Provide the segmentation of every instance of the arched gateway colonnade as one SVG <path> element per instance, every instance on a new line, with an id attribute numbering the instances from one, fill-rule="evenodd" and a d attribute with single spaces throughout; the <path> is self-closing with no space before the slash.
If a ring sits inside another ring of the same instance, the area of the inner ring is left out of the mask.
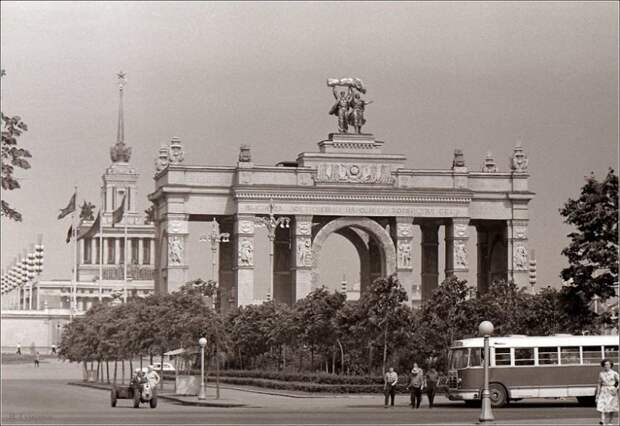
<path id="1" fill-rule="evenodd" d="M 290 217 L 290 228 L 276 228 L 273 237 L 273 297 L 280 302 L 292 303 L 322 284 L 318 268 L 322 246 L 331 233 L 337 233 L 351 242 L 360 257 L 360 280 L 362 291 L 376 277 L 396 272 L 414 304 L 426 298 L 439 283 L 439 229 L 443 226 L 445 275 L 459 275 L 475 271 L 478 287 L 484 289 L 493 278 L 508 278 L 523 286 L 528 283 L 528 204 L 534 194 L 528 190 L 527 159 L 521 147 L 517 145 L 506 171 L 499 171 L 489 154 L 481 167 L 471 171 L 465 164 L 462 153 L 457 149 L 450 168 L 442 170 L 406 169 L 404 155 L 383 153 L 383 143 L 370 134 L 335 133 L 318 143 L 319 152 L 302 152 L 296 159 L 271 166 L 256 165 L 252 162 L 249 147 L 242 146 L 238 163 L 229 167 L 185 164 L 182 160 L 182 143 L 176 138 L 160 158 L 155 178 L 155 190 L 149 197 L 155 206 L 156 244 L 155 268 L 156 292 L 171 292 L 187 281 L 187 240 L 189 222 L 218 220 L 221 232 L 229 232 L 232 244 L 221 244 L 219 252 L 219 284 L 222 291 L 222 308 L 262 302 L 255 296 L 254 265 L 255 228 L 260 225 L 257 216 Z M 477 234 L 477 252 L 474 257 L 466 248 L 473 228 Z M 414 271 L 414 256 L 420 256 L 420 271 Z M 420 241 L 414 241 L 414 227 L 420 227 Z"/>

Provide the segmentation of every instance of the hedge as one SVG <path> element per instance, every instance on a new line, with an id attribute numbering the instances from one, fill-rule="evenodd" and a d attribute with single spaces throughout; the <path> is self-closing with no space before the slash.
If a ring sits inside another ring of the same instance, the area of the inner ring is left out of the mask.
<path id="1" fill-rule="evenodd" d="M 378 385 L 383 386 L 383 380 L 381 376 L 376 376 L 372 377 L 366 376 L 353 376 L 337 375 L 325 373 L 301 373 L 277 371 L 251 370 L 221 370 L 219 375 L 231 378 L 248 378 L 273 380 L 285 382 L 289 382 L 310 383 L 328 385 Z M 192 370 L 190 374 L 195 375 L 200 375 L 200 370 Z M 212 368 L 208 372 L 210 376 L 215 372 Z"/>

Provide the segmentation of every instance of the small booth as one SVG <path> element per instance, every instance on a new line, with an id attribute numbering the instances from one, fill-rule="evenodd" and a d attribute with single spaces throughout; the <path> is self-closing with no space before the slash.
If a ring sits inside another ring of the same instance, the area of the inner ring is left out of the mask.
<path id="1" fill-rule="evenodd" d="M 165 353 L 164 355 L 169 357 L 170 362 L 175 366 L 175 388 L 174 393 L 178 395 L 198 395 L 200 388 L 200 376 L 194 375 L 192 373 L 196 365 L 199 365 L 200 350 L 196 348 L 187 349 L 183 348 L 179 348 Z"/>

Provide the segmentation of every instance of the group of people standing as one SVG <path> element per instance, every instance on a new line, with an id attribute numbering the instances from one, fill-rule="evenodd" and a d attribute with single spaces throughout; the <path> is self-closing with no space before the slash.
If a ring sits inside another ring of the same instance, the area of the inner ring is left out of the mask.
<path id="1" fill-rule="evenodd" d="M 439 378 L 439 374 L 436 369 L 432 366 L 425 372 L 415 362 L 411 371 L 406 389 L 410 391 L 410 406 L 414 409 L 420 408 L 423 393 L 426 393 L 428 400 L 429 408 L 433 408 L 435 395 Z M 385 408 L 394 407 L 395 403 L 395 396 L 399 378 L 393 367 L 390 367 L 384 378 Z"/>

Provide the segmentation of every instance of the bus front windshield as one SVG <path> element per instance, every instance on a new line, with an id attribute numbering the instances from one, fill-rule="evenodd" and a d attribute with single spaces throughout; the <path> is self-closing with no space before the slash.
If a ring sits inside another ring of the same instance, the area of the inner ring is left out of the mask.
<path id="1" fill-rule="evenodd" d="M 455 349 L 451 351 L 450 362 L 450 369 L 462 369 L 468 367 L 468 357 L 469 353 L 467 348 L 460 349 Z"/>

